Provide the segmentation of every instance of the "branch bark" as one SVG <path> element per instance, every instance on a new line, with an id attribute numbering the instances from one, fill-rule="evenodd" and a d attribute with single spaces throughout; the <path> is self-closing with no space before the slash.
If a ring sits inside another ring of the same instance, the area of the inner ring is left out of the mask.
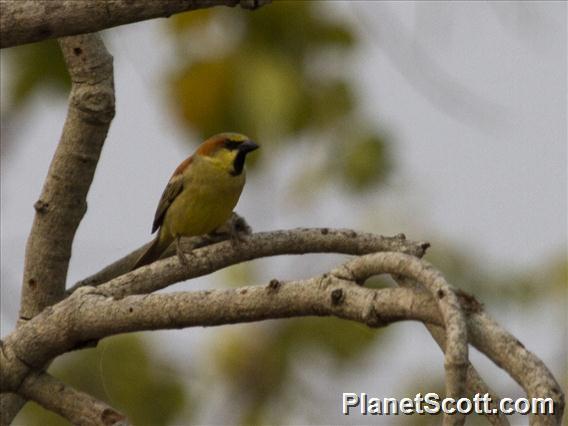
<path id="1" fill-rule="evenodd" d="M 222 5 L 233 7 L 238 5 L 246 9 L 254 9 L 270 2 L 271 0 L 140 0 L 133 1 L 128 0 L 2 0 L 0 4 L 0 48 L 8 47 L 60 37 L 95 32 L 117 26 L 160 17 L 167 17 L 177 13 L 204 8 Z"/>
<path id="2" fill-rule="evenodd" d="M 23 381 L 19 389 L 19 393 L 25 398 L 36 402 L 45 408 L 58 414 L 68 420 L 71 424 L 81 426 L 96 426 L 125 425 L 128 423 L 125 416 L 103 402 L 83 392 L 79 391 L 68 385 L 63 383 L 46 373 L 38 372 L 33 372 Z"/>
<path id="3" fill-rule="evenodd" d="M 1 391 L 17 391 L 22 381 L 31 369 L 37 368 L 50 359 L 74 348 L 104 337 L 125 332 L 199 326 L 207 326 L 309 315 L 334 315 L 343 318 L 359 321 L 374 327 L 381 326 L 403 319 L 411 319 L 442 325 L 442 320 L 430 295 L 408 289 L 394 288 L 375 290 L 362 287 L 330 273 L 309 279 L 289 282 L 272 281 L 265 286 L 254 286 L 236 289 L 139 295 L 134 295 L 116 299 L 93 287 L 80 288 L 68 298 L 43 312 L 17 329 L 5 339 L 3 350 L 0 354 L 2 386 Z"/>
<path id="4" fill-rule="evenodd" d="M 70 294 L 78 288 L 86 285 L 101 286 L 101 291 L 114 297 L 123 297 L 127 295 L 150 293 L 174 283 L 209 274 L 225 267 L 258 258 L 270 256 L 315 253 L 338 253 L 356 255 L 388 251 L 404 253 L 418 257 L 422 257 L 429 246 L 428 242 L 418 242 L 407 240 L 403 233 L 393 237 L 387 237 L 345 229 L 321 228 L 299 229 L 256 233 L 247 237 L 242 242 L 223 241 L 193 250 L 194 245 L 206 242 L 203 237 L 195 239 L 183 239 L 182 247 L 186 253 L 191 252 L 187 267 L 180 266 L 175 254 L 175 247 L 171 246 L 165 253 L 169 257 L 129 273 L 132 264 L 145 246 L 138 249 L 93 275 L 75 284 L 67 293 Z"/>
<path id="5" fill-rule="evenodd" d="M 115 109 L 112 58 L 97 34 L 80 35 L 59 40 L 72 83 L 67 116 L 59 143 L 53 158 L 39 199 L 34 205 L 36 212 L 26 248 L 20 311 L 20 324 L 32 318 L 45 308 L 61 300 L 64 293 L 73 240 L 79 224 L 87 209 L 86 198 Z M 23 399 L 4 394 L 0 398 L 3 411 L 1 424 L 9 424 L 24 403 Z"/>
<path id="6" fill-rule="evenodd" d="M 104 289 L 122 276 L 97 288 L 86 286 L 79 289 L 66 299 L 27 322 L 7 337 L 0 357 L 1 365 L 2 391 L 16 391 L 28 374 L 47 360 L 76 347 L 112 334 L 134 331 L 195 326 L 207 326 L 304 315 L 332 315 L 361 322 L 373 327 L 382 326 L 400 320 L 411 319 L 442 327 L 446 324 L 436 296 L 420 289 L 398 288 L 375 290 L 362 287 L 355 280 L 377 273 L 388 273 L 416 280 L 425 280 L 419 285 L 432 289 L 440 276 L 427 263 L 408 255 L 397 253 L 379 253 L 360 257 L 327 274 L 306 280 L 285 283 L 274 280 L 265 286 L 247 287 L 237 289 L 160 294 L 126 295 L 115 298 Z M 564 397 L 559 385 L 543 363 L 489 317 L 474 298 L 458 291 L 457 296 L 462 310 L 465 314 L 470 342 L 512 376 L 525 390 L 530 397 L 551 398 L 556 402 L 553 416 L 530 416 L 531 424 L 556 425 L 561 423 L 564 406 Z M 170 268 L 175 268 L 172 260 L 159 261 L 143 270 L 167 273 Z"/>
<path id="7" fill-rule="evenodd" d="M 356 258 L 335 271 L 335 275 L 342 275 L 355 282 L 362 283 L 371 276 L 383 273 L 388 273 L 410 278 L 424 286 L 436 301 L 442 317 L 446 335 L 445 349 L 446 395 L 456 400 L 464 396 L 467 379 L 468 355 L 468 346 L 466 320 L 456 293 L 440 273 L 428 263 L 410 256 L 403 256 L 393 253 L 376 253 Z M 465 421 L 465 416 L 444 415 L 444 425 L 462 425 Z"/>
<path id="8" fill-rule="evenodd" d="M 60 43 L 72 82 L 68 112 L 61 138 L 51 164 L 39 199 L 34 206 L 36 212 L 26 249 L 20 318 L 24 320 L 30 319 L 46 307 L 58 301 L 63 297 L 74 235 L 87 209 L 86 198 L 107 133 L 115 110 L 112 59 L 98 35 L 91 34 L 60 39 Z"/>
<path id="9" fill-rule="evenodd" d="M 485 394 L 489 395 L 491 401 L 489 406 L 491 410 L 496 410 L 496 414 L 484 414 L 491 425 L 500 426 L 507 426 L 510 424 L 506 416 L 502 413 L 498 411 L 498 404 L 501 398 L 488 386 L 472 364 L 468 360 L 466 384 L 466 394 L 470 399 L 476 394 L 485 395 Z M 445 330 L 441 327 L 430 324 L 424 324 L 425 326 L 444 353 L 446 352 L 446 339 Z M 465 417 L 462 415 L 458 415 L 462 418 L 460 419 L 465 421 Z"/>

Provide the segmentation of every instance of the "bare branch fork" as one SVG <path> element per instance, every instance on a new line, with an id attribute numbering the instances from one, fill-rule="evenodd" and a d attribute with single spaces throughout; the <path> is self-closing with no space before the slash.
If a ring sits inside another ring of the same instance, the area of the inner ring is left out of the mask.
<path id="1" fill-rule="evenodd" d="M 192 256 L 189 270 L 179 264 L 176 257 L 168 258 L 113 279 L 97 287 L 83 286 L 68 297 L 24 324 L 6 338 L 2 353 L 2 391 L 22 392 L 22 382 L 28 383 L 27 377 L 53 357 L 89 342 L 119 333 L 134 331 L 213 325 L 310 315 L 332 315 L 361 322 L 373 327 L 382 326 L 401 320 L 416 320 L 448 331 L 451 315 L 444 317 L 442 304 L 449 292 L 457 298 L 456 309 L 460 311 L 471 343 L 509 373 L 525 390 L 529 396 L 552 397 L 556 402 L 556 417 L 534 418 L 533 424 L 559 424 L 563 405 L 563 397 L 559 387 L 546 367 L 513 337 L 490 319 L 475 299 L 451 288 L 431 265 L 411 255 L 389 252 L 361 255 L 324 275 L 304 280 L 288 282 L 274 280 L 262 286 L 253 286 L 236 289 L 140 295 L 138 284 L 154 281 L 154 290 L 171 284 L 172 275 L 182 280 L 195 275 L 194 269 L 207 260 L 203 254 Z M 282 241 L 286 233 L 290 253 L 304 234 L 319 235 L 323 241 L 337 239 L 340 234 L 353 248 L 359 234 L 332 230 L 293 230 L 272 233 L 276 240 Z M 422 283 L 420 288 L 369 289 L 360 285 L 370 276 L 384 273 L 392 274 L 403 283 L 404 279 Z M 457 397 L 466 395 L 464 388 L 466 381 L 454 383 L 468 372 L 467 358 L 458 365 L 446 362 L 446 386 Z M 251 236 L 224 261 L 230 265 L 242 261 L 241 252 L 262 251 L 271 233 Z M 408 242 L 403 237 L 387 238 L 375 236 L 376 246 L 389 242 L 409 251 L 424 252 L 425 244 Z M 234 246 L 227 241 L 200 249 L 215 263 L 215 256 Z M 24 394 L 49 407 L 57 406 L 49 394 L 33 394 L 28 391 Z M 446 332 L 446 355 L 453 343 Z M 448 417 L 447 423 L 459 422 L 460 417 Z M 460 351 L 462 335 L 458 335 L 456 352 Z M 495 424 L 507 424 L 500 418 L 491 418 Z M 198 274 L 209 273 L 218 268 L 212 266 Z M 360 246 L 362 252 L 369 248 L 370 241 Z M 362 241 L 370 235 L 363 234 Z"/>
<path id="2" fill-rule="evenodd" d="M 72 244 L 76 230 L 86 211 L 86 198 L 111 121 L 114 115 L 114 91 L 112 58 L 96 33 L 61 39 L 60 44 L 69 72 L 72 84 L 67 115 L 60 141 L 53 158 L 39 199 L 34 205 L 36 213 L 26 247 L 19 324 L 24 323 L 63 297 Z M 2 425 L 10 423 L 25 401 L 13 395 L 1 394 L 0 404 Z"/>
<path id="3" fill-rule="evenodd" d="M 409 241 L 402 235 L 387 237 L 336 229 L 301 229 L 253 234 L 238 245 L 214 235 L 185 241 L 186 246 L 194 248 L 188 269 L 180 264 L 174 256 L 128 273 L 136 251 L 65 291 L 67 271 L 75 232 L 86 210 L 86 198 L 114 111 L 114 93 L 111 58 L 96 33 L 64 38 L 59 41 L 73 82 L 66 122 L 39 200 L 35 205 L 36 214 L 27 245 L 19 325 L 0 346 L 0 380 L 2 424 L 9 424 L 26 399 L 31 399 L 77 424 L 125 424 L 124 416 L 104 403 L 59 381 L 44 371 L 53 358 L 68 351 L 92 344 L 105 337 L 126 332 L 224 324 L 311 315 L 334 316 L 378 327 L 404 320 L 414 320 L 424 323 L 445 354 L 446 396 L 457 398 L 478 392 L 492 394 L 494 403 L 498 400 L 468 360 L 468 345 L 472 344 L 516 380 L 529 397 L 552 398 L 555 402 L 554 416 L 530 416 L 530 424 L 561 425 L 565 396 L 547 367 L 515 338 L 492 320 L 474 298 L 450 286 L 439 271 L 421 259 L 429 244 Z M 136 9 L 128 0 L 108 0 L 102 13 L 99 1 L 63 1 L 57 2 L 0 0 L 0 35 L 3 47 L 80 32 L 91 31 L 186 10 L 223 4 L 251 8 L 264 4 L 266 0 L 140 0 Z M 326 252 L 350 254 L 355 258 L 320 276 L 290 282 L 274 280 L 261 286 L 250 286 L 234 289 L 153 294 L 157 290 L 181 281 L 211 273 L 234 264 L 267 256 Z M 365 280 L 376 274 L 391 274 L 398 284 L 398 288 L 370 289 L 363 286 Z M 463 424 L 466 418 L 459 416 L 444 416 L 444 424 Z M 504 416 L 487 416 L 492 424 L 509 424 Z"/>

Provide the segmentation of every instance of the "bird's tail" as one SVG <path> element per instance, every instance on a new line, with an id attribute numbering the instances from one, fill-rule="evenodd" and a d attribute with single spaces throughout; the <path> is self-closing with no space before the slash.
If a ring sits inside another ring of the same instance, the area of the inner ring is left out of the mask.
<path id="1" fill-rule="evenodd" d="M 147 265 L 159 259 L 165 250 L 167 249 L 171 242 L 171 240 L 166 238 L 161 237 L 160 232 L 152 242 L 140 256 L 136 261 L 134 265 L 131 270 Z"/>

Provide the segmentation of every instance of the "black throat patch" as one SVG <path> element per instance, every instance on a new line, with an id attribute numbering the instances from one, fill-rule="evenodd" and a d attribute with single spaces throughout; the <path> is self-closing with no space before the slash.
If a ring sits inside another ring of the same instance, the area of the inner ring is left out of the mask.
<path id="1" fill-rule="evenodd" d="M 234 161 L 233 162 L 233 171 L 231 171 L 231 175 L 236 176 L 240 175 L 243 171 L 247 152 L 243 151 L 239 151 L 236 156 Z"/>

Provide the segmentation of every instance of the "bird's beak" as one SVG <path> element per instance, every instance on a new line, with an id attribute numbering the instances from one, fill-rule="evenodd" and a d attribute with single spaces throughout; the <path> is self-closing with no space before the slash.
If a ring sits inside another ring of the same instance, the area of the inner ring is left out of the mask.
<path id="1" fill-rule="evenodd" d="M 245 154 L 253 151 L 259 148 L 259 145 L 258 145 L 254 142 L 250 140 L 246 140 L 238 147 L 239 151 L 245 153 Z"/>

